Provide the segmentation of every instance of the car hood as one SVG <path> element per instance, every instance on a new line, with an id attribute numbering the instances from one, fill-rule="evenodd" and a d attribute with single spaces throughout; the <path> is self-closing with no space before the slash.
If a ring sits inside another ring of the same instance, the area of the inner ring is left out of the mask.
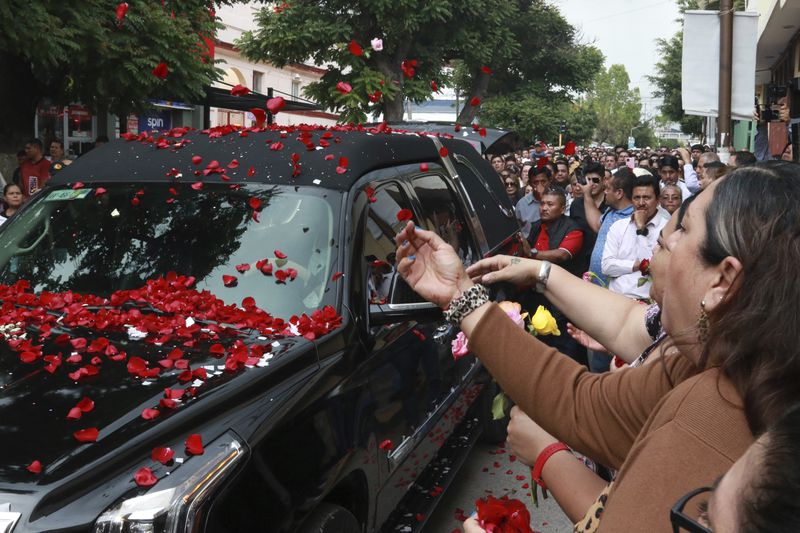
<path id="1" fill-rule="evenodd" d="M 191 370 L 204 369 L 208 377 L 204 380 L 194 378 L 187 382 L 178 381 L 181 369 L 164 370 L 156 377 L 142 379 L 129 373 L 127 360 L 113 361 L 105 357 L 97 364 L 100 373 L 74 381 L 68 374 L 91 361 L 84 353 L 81 363 L 72 364 L 65 361 L 54 373 L 47 372 L 42 364 L 25 364 L 6 342 L 0 342 L 0 430 L 3 436 L 3 452 L 0 464 L 0 490 L 25 491 L 35 489 L 31 484 L 50 484 L 72 476 L 100 458 L 104 461 L 122 460 L 132 446 L 141 447 L 145 441 L 149 448 L 167 444 L 163 440 L 184 432 L 212 417 L 219 399 L 251 389 L 248 385 L 256 378 L 262 391 L 269 374 L 291 361 L 304 366 L 316 364 L 316 353 L 313 343 L 301 337 L 279 338 L 251 338 L 246 344 L 261 344 L 269 347 L 257 365 L 234 371 L 226 371 L 224 357 L 216 357 L 209 352 L 209 344 L 198 344 L 192 350 L 184 349 L 184 359 L 189 359 Z M 105 336 L 121 350 L 145 360 L 150 367 L 156 367 L 175 346 L 155 344 L 129 340 L 126 334 Z M 174 409 L 158 405 L 167 389 L 184 390 L 194 388 L 193 394 L 185 394 Z M 94 407 L 76 420 L 68 418 L 68 414 L 84 397 L 92 400 Z M 96 428 L 99 432 L 96 442 L 84 443 L 75 438 L 75 431 Z M 65 348 L 48 339 L 44 344 L 44 353 L 63 353 Z M 141 415 L 145 409 L 159 409 L 159 417 L 147 420 Z M 31 473 L 27 467 L 36 460 L 42 464 L 42 473 Z M 194 422 L 188 420 L 195 412 L 200 418 Z M 174 419 L 181 420 L 180 424 L 170 423 Z"/>

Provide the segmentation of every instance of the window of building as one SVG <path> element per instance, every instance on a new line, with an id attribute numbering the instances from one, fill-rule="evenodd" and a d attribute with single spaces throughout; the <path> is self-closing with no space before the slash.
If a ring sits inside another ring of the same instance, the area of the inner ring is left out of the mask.
<path id="1" fill-rule="evenodd" d="M 262 93 L 262 87 L 263 73 L 258 71 L 253 71 L 252 86 L 252 90 L 258 93 Z"/>
<path id="2" fill-rule="evenodd" d="M 293 80 L 292 82 L 291 95 L 292 99 L 298 99 L 300 96 L 300 92 L 301 84 L 300 80 Z"/>

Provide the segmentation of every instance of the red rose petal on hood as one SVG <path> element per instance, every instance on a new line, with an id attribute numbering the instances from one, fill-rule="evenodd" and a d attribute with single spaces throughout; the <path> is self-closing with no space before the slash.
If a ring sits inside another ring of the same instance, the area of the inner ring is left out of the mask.
<path id="1" fill-rule="evenodd" d="M 121 25 L 124 18 L 128 10 L 129 6 L 127 2 L 122 2 L 117 5 L 116 10 L 116 17 L 118 21 L 118 25 Z"/>
<path id="2" fill-rule="evenodd" d="M 324 156 L 324 160 L 329 161 L 333 160 L 334 159 L 334 155 L 332 154 L 328 154 Z"/>
<path id="3" fill-rule="evenodd" d="M 263 126 L 266 120 L 266 111 L 260 108 L 252 108 L 248 111 L 253 114 L 256 120 L 256 125 L 259 127 Z"/>
<path id="4" fill-rule="evenodd" d="M 174 456 L 174 452 L 171 448 L 167 447 L 157 447 L 152 450 L 151 455 L 151 459 L 166 465 Z"/>
<path id="5" fill-rule="evenodd" d="M 87 397 L 83 397 L 76 406 L 78 408 L 85 413 L 90 412 L 94 409 L 95 405 L 94 401 Z"/>
<path id="6" fill-rule="evenodd" d="M 142 412 L 141 414 L 142 418 L 146 419 L 147 420 L 151 420 L 156 418 L 160 416 L 160 412 L 156 409 L 149 408 L 145 408 Z"/>
<path id="7" fill-rule="evenodd" d="M 99 432 L 97 428 L 88 428 L 86 429 L 79 430 L 73 433 L 74 438 L 80 442 L 85 443 L 91 442 L 95 442 L 98 438 Z"/>
<path id="8" fill-rule="evenodd" d="M 270 150 L 277 151 L 281 150 L 284 148 L 284 144 L 281 142 L 275 142 L 270 145 Z"/>
<path id="9" fill-rule="evenodd" d="M 204 451 L 201 434 L 190 434 L 186 440 L 185 443 L 186 452 L 192 455 L 202 455 Z"/>
<path id="10" fill-rule="evenodd" d="M 36 474 L 37 474 L 41 473 L 42 469 L 42 465 L 40 461 L 38 460 L 34 460 L 33 462 L 29 464 L 26 468 L 29 472 Z"/>
<path id="11" fill-rule="evenodd" d="M 248 94 L 252 91 L 250 89 L 240 84 L 236 84 L 235 86 L 231 88 L 230 93 L 231 95 L 236 96 L 243 96 Z"/>
<path id="12" fill-rule="evenodd" d="M 240 273 L 243 273 L 251 269 L 251 265 L 247 263 L 245 263 L 243 264 L 236 265 L 235 269 Z"/>
<path id="13" fill-rule="evenodd" d="M 192 163 L 195 165 L 199 165 L 202 163 L 203 159 L 202 157 L 198 155 L 194 155 L 192 158 Z"/>
<path id="14" fill-rule="evenodd" d="M 342 174 L 346 173 L 348 169 L 345 167 L 341 166 L 337 166 L 336 169 L 336 173 L 338 174 Z"/>
<path id="15" fill-rule="evenodd" d="M 341 272 L 335 272 L 330 280 L 334 282 L 342 278 L 343 277 L 343 273 Z"/>
<path id="16" fill-rule="evenodd" d="M 277 249 L 275 250 L 274 251 L 274 256 L 279 259 L 286 259 L 288 256 L 278 249 Z"/>
<path id="17" fill-rule="evenodd" d="M 236 276 L 227 275 L 223 275 L 222 277 L 223 283 L 226 287 L 232 287 L 236 285 L 238 281 Z"/>
<path id="18" fill-rule="evenodd" d="M 168 67 L 165 62 L 161 62 L 152 70 L 152 74 L 158 78 L 163 80 L 167 78 L 168 74 Z"/>
<path id="19" fill-rule="evenodd" d="M 248 171 L 247 175 L 249 176 L 247 177 L 252 177 L 255 173 L 255 167 L 253 166 L 251 166 Z"/>
<path id="20" fill-rule="evenodd" d="M 404 208 L 399 211 L 396 216 L 398 221 L 403 221 L 412 220 L 413 218 L 413 213 L 410 209 Z"/>
<path id="21" fill-rule="evenodd" d="M 392 440 L 388 439 L 386 439 L 379 444 L 379 448 L 383 450 L 388 452 L 389 451 L 394 447 Z"/>
<path id="22" fill-rule="evenodd" d="M 274 115 L 276 114 L 284 108 L 286 104 L 285 99 L 279 96 L 274 98 L 268 99 L 266 105 L 268 110 Z"/>
<path id="23" fill-rule="evenodd" d="M 364 52 L 361 46 L 357 44 L 355 40 L 351 40 L 348 46 L 349 52 L 354 56 L 363 56 Z"/>
<path id="24" fill-rule="evenodd" d="M 426 163 L 422 163 L 419 165 L 420 171 L 425 172 L 427 172 L 429 169 L 429 165 Z"/>
<path id="25" fill-rule="evenodd" d="M 473 97 L 470 101 L 470 105 L 474 107 L 476 107 L 479 105 L 480 105 L 481 100 L 477 97 Z"/>
<path id="26" fill-rule="evenodd" d="M 439 155 L 444 158 L 445 156 L 446 158 L 449 154 L 449 152 L 447 148 L 443 146 L 439 149 Z"/>
<path id="27" fill-rule="evenodd" d="M 352 90 L 352 86 L 345 82 L 340 82 L 342 81 L 338 82 L 336 86 L 336 90 L 343 94 L 347 94 L 351 92 Z"/>
<path id="28" fill-rule="evenodd" d="M 235 169 L 238 168 L 239 164 L 239 162 L 237 159 L 233 159 L 229 164 L 228 162 L 227 168 L 231 169 Z"/>
<path id="29" fill-rule="evenodd" d="M 158 480 L 156 477 L 148 467 L 143 467 L 136 471 L 134 475 L 134 479 L 137 485 L 141 487 L 148 487 L 152 486 L 156 484 Z"/>
<path id="30" fill-rule="evenodd" d="M 69 411 L 66 417 L 67 419 L 72 420 L 77 420 L 81 418 L 83 414 L 83 412 L 80 408 L 76 407 L 72 407 Z"/>

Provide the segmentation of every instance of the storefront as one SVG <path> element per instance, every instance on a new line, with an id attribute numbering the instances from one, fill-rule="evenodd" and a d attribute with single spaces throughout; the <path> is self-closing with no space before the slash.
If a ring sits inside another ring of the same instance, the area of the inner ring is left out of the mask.
<path id="1" fill-rule="evenodd" d="M 96 118 L 88 107 L 81 104 L 73 104 L 63 107 L 53 105 L 45 100 L 37 109 L 35 120 L 35 136 L 43 141 L 46 155 L 49 151 L 49 143 L 56 139 L 63 140 L 66 153 L 75 158 L 93 147 L 97 129 Z"/>

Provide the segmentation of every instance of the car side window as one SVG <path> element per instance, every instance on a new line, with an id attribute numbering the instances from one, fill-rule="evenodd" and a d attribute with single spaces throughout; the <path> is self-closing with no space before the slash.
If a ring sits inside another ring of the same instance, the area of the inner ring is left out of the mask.
<path id="1" fill-rule="evenodd" d="M 366 279 L 369 302 L 374 304 L 397 303 L 411 303 L 424 301 L 409 288 L 396 272 L 396 249 L 395 236 L 407 222 L 398 220 L 398 213 L 405 209 L 411 211 L 411 204 L 397 183 L 389 183 L 378 188 L 373 194 L 374 202 L 369 203 L 364 239 L 364 258 L 366 262 L 367 281 Z M 392 297 L 391 291 L 394 277 L 398 277 L 394 282 L 397 286 Z"/>
<path id="2" fill-rule="evenodd" d="M 422 207 L 422 215 L 428 228 L 434 231 L 456 250 L 464 264 L 468 265 L 476 261 L 477 256 L 466 223 L 452 191 L 443 178 L 435 173 L 427 176 L 420 177 L 413 179 L 413 186 Z"/>

